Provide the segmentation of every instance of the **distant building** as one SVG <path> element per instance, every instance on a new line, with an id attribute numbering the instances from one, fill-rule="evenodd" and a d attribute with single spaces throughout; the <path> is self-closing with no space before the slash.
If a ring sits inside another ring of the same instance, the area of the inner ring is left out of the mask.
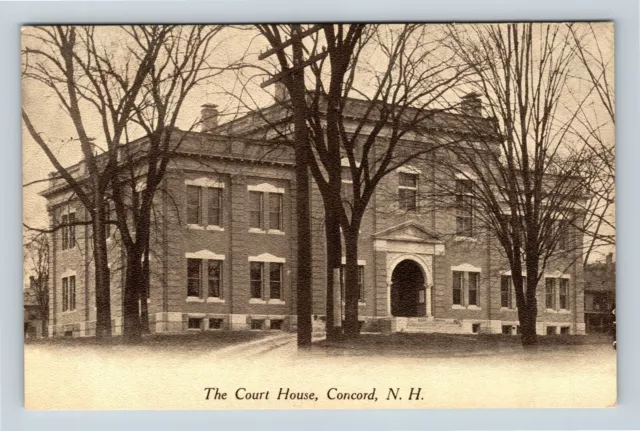
<path id="1" fill-rule="evenodd" d="M 33 286 L 35 280 L 33 276 L 30 279 L 30 287 L 23 290 L 24 334 L 25 338 L 31 338 L 40 337 L 43 335 L 42 326 L 42 319 L 40 315 L 40 308 L 37 300 L 35 288 Z"/>
<path id="2" fill-rule="evenodd" d="M 586 265 L 584 272 L 585 280 L 585 290 L 584 295 L 586 332 L 590 334 L 593 333 L 609 333 L 612 329 L 614 317 L 611 311 L 615 308 L 616 292 L 616 266 L 613 260 L 613 254 L 609 253 L 606 258 L 605 262 L 597 262 Z"/>
<path id="3" fill-rule="evenodd" d="M 151 332 L 266 329 L 289 330 L 296 329 L 296 223 L 294 166 L 291 147 L 274 148 L 272 138 L 276 133 L 261 120 L 266 117 L 285 128 L 291 124 L 291 113 L 279 103 L 219 126 L 216 105 L 204 105 L 202 132 L 178 132 L 185 138 L 163 181 L 161 193 L 156 193 L 151 258 L 151 288 L 147 298 Z M 401 168 L 387 176 L 373 196 L 360 230 L 360 300 L 359 315 L 363 330 L 380 330 L 425 332 L 517 334 L 518 316 L 510 269 L 497 240 L 476 227 L 478 220 L 468 198 L 474 191 L 470 179 L 444 175 L 438 168 L 447 152 L 438 150 L 429 158 Z M 51 258 L 50 328 L 52 336 L 89 336 L 95 334 L 96 308 L 89 225 L 64 228 L 53 235 Z M 571 229 L 557 258 L 549 262 L 538 289 L 538 335 L 585 333 L 582 264 L 581 247 L 582 235 L 579 229 Z M 473 144 L 474 135 L 464 124 L 474 123 L 476 128 L 485 130 L 492 145 L 499 149 L 500 139 L 494 119 L 482 117 L 479 96 L 464 97 L 462 114 L 435 112 L 424 125 L 425 133 L 406 138 L 401 144 L 413 148 L 431 145 L 425 135 L 452 136 L 455 141 Z M 313 324 L 320 330 L 325 317 L 326 251 L 323 230 L 323 205 L 318 191 L 314 185 L 311 202 L 313 218 Z M 45 193 L 51 224 L 88 220 L 86 211 L 59 175 L 53 175 Z M 117 232 L 110 230 L 112 318 L 114 334 L 122 332 L 123 253 L 118 249 Z M 449 210 L 437 206 L 420 191 L 436 190 L 437 183 L 447 181 L 458 191 Z M 367 108 L 367 102 L 350 100 L 346 109 L 354 124 Z M 82 163 L 71 168 L 72 174 L 81 179 L 84 174 Z M 143 139 L 129 145 L 144 145 Z"/>

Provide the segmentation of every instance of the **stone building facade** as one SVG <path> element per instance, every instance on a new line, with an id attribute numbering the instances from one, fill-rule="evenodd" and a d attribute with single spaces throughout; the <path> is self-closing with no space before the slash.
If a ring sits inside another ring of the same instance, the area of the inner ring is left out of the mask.
<path id="1" fill-rule="evenodd" d="M 150 264 L 151 286 L 147 302 L 152 333 L 218 330 L 293 330 L 296 326 L 296 243 L 294 168 L 291 147 L 274 145 L 265 126 L 254 113 L 218 126 L 215 105 L 205 105 L 203 117 L 209 119 L 203 132 L 180 132 L 183 142 L 154 199 L 154 214 Z M 477 217 L 435 203 L 438 184 L 461 180 L 439 170 L 441 153 L 436 151 L 389 174 L 373 196 L 360 231 L 359 255 L 361 294 L 359 313 L 363 331 L 399 331 L 464 333 L 518 333 L 518 318 L 508 265 L 495 238 L 478 228 Z M 78 226 L 60 230 L 53 236 L 50 334 L 57 336 L 93 336 L 96 316 L 89 227 Z M 580 247 L 567 247 L 548 267 L 538 291 L 538 334 L 581 334 L 585 331 L 583 281 Z M 312 186 L 313 322 L 318 331 L 324 329 L 325 311 L 326 251 L 323 229 L 323 206 L 317 187 Z M 54 176 L 46 193 L 51 223 L 87 219 L 86 211 L 72 197 L 61 178 Z M 118 235 L 113 228 L 110 237 L 112 314 L 114 333 L 121 334 L 122 316 L 123 253 L 118 244 Z M 464 116 L 493 131 L 493 120 L 481 117 L 478 111 L 459 114 L 442 114 L 433 122 L 432 134 L 464 135 L 459 119 Z M 260 117 L 283 123 L 289 111 L 276 104 L 260 112 Z M 578 230 L 570 232 L 568 241 L 577 244 L 583 240 Z M 422 138 L 415 137 L 405 145 L 426 145 Z M 83 177 L 81 163 L 73 168 L 76 176 Z"/>

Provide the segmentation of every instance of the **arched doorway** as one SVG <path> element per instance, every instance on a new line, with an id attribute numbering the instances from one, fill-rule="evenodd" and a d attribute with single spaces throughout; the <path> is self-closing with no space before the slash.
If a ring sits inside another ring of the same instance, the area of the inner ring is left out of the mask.
<path id="1" fill-rule="evenodd" d="M 392 316 L 401 317 L 418 317 L 426 315 L 425 294 L 425 279 L 421 268 L 418 263 L 412 260 L 406 259 L 397 264 L 392 273 L 391 296 L 391 312 Z"/>

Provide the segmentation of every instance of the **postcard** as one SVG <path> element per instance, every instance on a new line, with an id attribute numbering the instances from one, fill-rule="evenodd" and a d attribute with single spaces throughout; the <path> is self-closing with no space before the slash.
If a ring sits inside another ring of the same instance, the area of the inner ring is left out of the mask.
<path id="1" fill-rule="evenodd" d="M 194 409 L 403 409 L 541 407 L 613 407 L 616 403 L 615 239 L 615 143 L 614 25 L 610 22 L 167 25 L 90 26 L 51 25 L 22 27 L 22 76 L 25 406 L 29 409 Z"/>

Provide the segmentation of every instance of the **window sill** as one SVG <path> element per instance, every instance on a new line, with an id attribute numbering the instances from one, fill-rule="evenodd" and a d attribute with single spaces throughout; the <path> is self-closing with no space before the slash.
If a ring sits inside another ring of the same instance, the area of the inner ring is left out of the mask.
<path id="1" fill-rule="evenodd" d="M 453 304 L 452 307 L 452 309 L 466 310 L 481 310 L 482 308 L 478 306 L 474 305 L 471 305 L 465 306 L 457 304 Z"/>
<path id="2" fill-rule="evenodd" d="M 76 312 L 78 310 L 69 310 L 67 311 L 62 311 L 61 314 L 64 315 L 72 314 Z"/>
<path id="3" fill-rule="evenodd" d="M 187 297 L 186 300 L 186 302 L 192 302 L 203 303 L 204 301 L 204 299 L 203 298 L 195 297 Z"/>
<path id="4" fill-rule="evenodd" d="M 196 224 L 187 224 L 187 228 L 189 229 L 198 230 L 203 230 L 205 229 L 204 226 L 203 226 Z"/>
<path id="5" fill-rule="evenodd" d="M 274 230 L 269 230 L 268 229 L 267 234 L 278 235 L 285 235 L 285 232 L 281 230 L 273 229 Z"/>
<path id="6" fill-rule="evenodd" d="M 275 299 L 265 300 L 257 298 L 250 298 L 249 300 L 249 304 L 254 304 L 275 305 L 284 305 L 287 303 L 286 302 L 279 299 Z"/>
<path id="7" fill-rule="evenodd" d="M 268 304 L 277 305 L 285 305 L 286 303 L 286 302 L 280 299 L 271 299 L 267 301 Z"/>
<path id="8" fill-rule="evenodd" d="M 569 314 L 571 313 L 571 311 L 567 309 L 545 309 L 545 312 L 550 313 Z"/>
<path id="9" fill-rule="evenodd" d="M 476 237 L 456 236 L 454 238 L 454 242 L 460 242 L 477 243 L 478 239 Z"/>
<path id="10" fill-rule="evenodd" d="M 250 233 L 256 233 L 265 234 L 268 232 L 265 230 L 260 228 L 250 227 L 248 231 Z"/>
<path id="11" fill-rule="evenodd" d="M 216 231 L 223 232 L 225 229 L 223 227 L 216 225 L 207 225 L 205 229 L 208 231 Z"/>
<path id="12" fill-rule="evenodd" d="M 514 308 L 508 307 L 501 307 L 500 310 L 503 311 L 517 311 L 517 308 L 513 307 Z"/>
<path id="13" fill-rule="evenodd" d="M 225 303 L 226 301 L 224 299 L 216 297 L 208 297 L 206 300 L 207 303 Z"/>

